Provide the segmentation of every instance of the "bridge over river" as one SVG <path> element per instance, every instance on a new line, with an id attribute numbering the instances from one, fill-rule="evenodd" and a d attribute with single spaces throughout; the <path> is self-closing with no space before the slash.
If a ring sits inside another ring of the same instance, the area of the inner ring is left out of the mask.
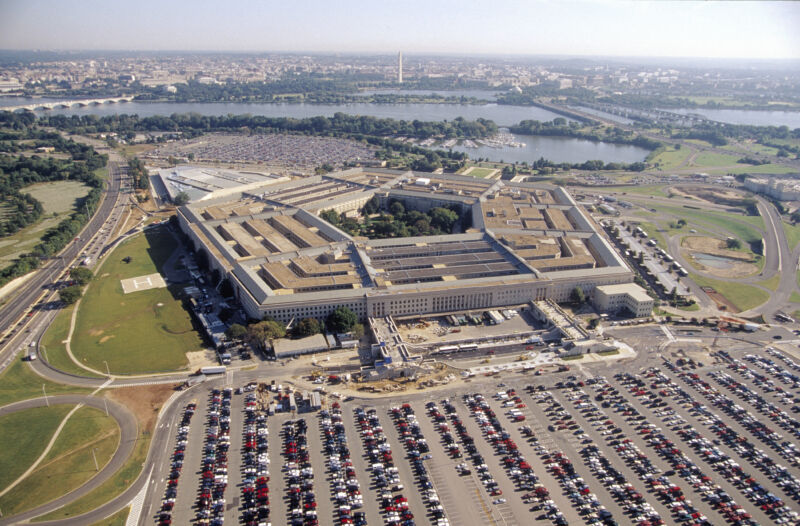
<path id="1" fill-rule="evenodd" d="M 7 111 L 30 111 L 51 110 L 59 108 L 64 108 L 81 107 L 130 102 L 134 100 L 133 96 L 119 97 L 73 100 L 52 101 L 44 102 L 37 102 L 29 104 L 13 106 L 8 106 L 0 108 L 0 110 Z"/>

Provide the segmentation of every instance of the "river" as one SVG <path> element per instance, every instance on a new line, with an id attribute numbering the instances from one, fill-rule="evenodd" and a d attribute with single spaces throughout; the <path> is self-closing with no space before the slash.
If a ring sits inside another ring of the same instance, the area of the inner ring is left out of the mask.
<path id="1" fill-rule="evenodd" d="M 715 121 L 733 124 L 745 125 L 768 126 L 787 126 L 792 129 L 800 128 L 800 112 L 755 110 L 723 109 L 689 108 L 667 108 L 662 110 L 682 114 L 698 114 Z"/>
<path id="2" fill-rule="evenodd" d="M 137 114 L 141 116 L 166 115 L 192 112 L 205 115 L 247 114 L 274 117 L 303 118 L 317 116 L 332 116 L 337 112 L 403 120 L 440 121 L 446 120 L 451 121 L 460 116 L 468 120 L 489 119 L 501 126 L 509 126 L 527 119 L 546 121 L 562 116 L 538 107 L 501 105 L 494 103 L 480 105 L 458 104 L 389 104 L 355 103 L 346 104 L 270 103 L 203 103 L 132 102 L 95 106 L 66 108 L 36 112 L 40 115 L 92 115 Z M 589 160 L 601 160 L 605 162 L 634 162 L 644 160 L 649 151 L 638 147 L 595 142 L 571 138 L 528 136 L 515 136 L 514 140 L 526 144 L 523 148 L 492 148 L 488 147 L 470 148 L 455 145 L 454 150 L 465 151 L 474 159 L 480 157 L 495 161 L 523 161 L 532 162 L 542 157 L 555 162 L 583 162 Z M 43 101 L 9 97 L 1 97 L 0 106 L 20 105 Z M 466 95 L 470 92 L 452 92 Z"/>

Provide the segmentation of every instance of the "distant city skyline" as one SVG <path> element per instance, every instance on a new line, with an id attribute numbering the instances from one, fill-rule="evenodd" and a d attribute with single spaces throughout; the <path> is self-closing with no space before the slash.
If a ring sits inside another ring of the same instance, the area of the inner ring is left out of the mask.
<path id="1" fill-rule="evenodd" d="M 521 0 L 492 2 L 473 0 L 424 2 L 416 0 L 390 4 L 355 0 L 282 2 L 249 0 L 214 2 L 206 0 L 143 1 L 122 3 L 94 0 L 3 0 L 0 4 L 0 49 L 85 50 L 267 51 L 367 53 L 484 54 L 799 59 L 800 50 L 800 2 L 620 2 L 608 0 L 527 1 Z"/>

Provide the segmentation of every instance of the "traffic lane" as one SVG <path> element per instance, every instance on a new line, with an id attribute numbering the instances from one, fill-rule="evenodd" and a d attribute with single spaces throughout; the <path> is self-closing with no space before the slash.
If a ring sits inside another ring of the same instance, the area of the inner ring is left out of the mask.
<path id="1" fill-rule="evenodd" d="M 0 416 L 31 408 L 43 407 L 49 404 L 80 404 L 104 411 L 107 403 L 109 416 L 116 420 L 120 430 L 120 441 L 116 451 L 107 464 L 92 478 L 80 487 L 57 499 L 22 514 L 0 520 L 0 524 L 12 524 L 45 514 L 57 509 L 79 498 L 100 485 L 122 467 L 133 451 L 138 433 L 138 426 L 135 416 L 124 406 L 115 402 L 98 397 L 78 395 L 59 395 L 27 400 L 7 405 L 0 408 Z"/>
<path id="2" fill-rule="evenodd" d="M 317 506 L 317 512 L 320 523 L 334 522 L 334 506 L 329 473 L 327 469 L 328 463 L 328 458 L 324 450 L 324 445 L 322 437 L 323 432 L 318 412 L 310 413 L 303 413 L 297 416 L 305 419 L 308 426 L 306 432 L 309 456 L 309 460 L 313 470 L 313 485 Z"/>

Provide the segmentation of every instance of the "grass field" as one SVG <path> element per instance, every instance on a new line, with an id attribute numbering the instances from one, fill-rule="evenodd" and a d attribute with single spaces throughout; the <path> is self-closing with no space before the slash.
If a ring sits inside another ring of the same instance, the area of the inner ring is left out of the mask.
<path id="1" fill-rule="evenodd" d="M 759 288 L 741 283 L 716 280 L 707 278 L 694 274 L 689 275 L 698 285 L 703 286 L 711 287 L 724 296 L 741 311 L 745 311 L 760 305 L 769 299 L 769 293 Z"/>
<path id="2" fill-rule="evenodd" d="M 692 165 L 700 167 L 731 166 L 737 165 L 737 160 L 742 156 L 722 154 L 706 151 L 702 151 L 694 159 Z"/>
<path id="3" fill-rule="evenodd" d="M 126 507 L 113 515 L 95 523 L 90 526 L 125 526 L 127 518 L 130 512 L 130 507 Z"/>
<path id="4" fill-rule="evenodd" d="M 93 451 L 100 469 L 111 459 L 119 443 L 120 435 L 116 421 L 99 409 L 84 407 L 74 413 L 67 422 L 51 450 L 39 466 L 18 485 L 0 499 L 0 508 L 7 514 L 14 514 L 31 509 L 64 495 L 82 485 L 97 473 L 93 457 Z"/>
<path id="5" fill-rule="evenodd" d="M 687 148 L 682 148 L 677 150 L 672 147 L 668 147 L 666 150 L 660 153 L 650 161 L 658 170 L 667 171 L 675 169 L 681 166 L 684 161 L 691 155 L 693 149 Z"/>
<path id="6" fill-rule="evenodd" d="M 711 227 L 715 226 L 732 234 L 746 243 L 751 243 L 761 239 L 761 235 L 747 224 L 762 230 L 765 228 L 762 216 L 748 216 L 722 212 L 698 210 L 681 207 L 676 207 L 660 205 L 652 205 L 658 212 L 670 214 L 678 218 L 683 218 L 690 222 L 695 221 L 702 226 Z"/>
<path id="7" fill-rule="evenodd" d="M 16 359 L 0 376 L 0 406 L 17 401 L 44 396 L 42 387 L 44 384 L 47 395 L 68 394 L 88 394 L 91 390 L 52 382 L 41 377 L 34 373 L 26 363 Z"/>
<path id="8" fill-rule="evenodd" d="M 100 376 L 80 367 L 74 363 L 67 353 L 66 346 L 64 342 L 69 334 L 69 326 L 74 306 L 70 306 L 61 310 L 56 316 L 43 337 L 40 343 L 40 353 L 46 355 L 49 364 L 62 371 L 83 376 L 96 377 Z"/>
<path id="9" fill-rule="evenodd" d="M 495 172 L 494 169 L 478 167 L 472 167 L 472 168 L 467 175 L 473 177 L 479 178 L 483 178 L 487 177 Z"/>
<path id="10" fill-rule="evenodd" d="M 800 242 L 800 225 L 793 225 L 789 223 L 782 221 L 782 226 L 787 239 L 788 244 L 790 250 L 793 250 L 796 245 Z"/>
<path id="11" fill-rule="evenodd" d="M 23 188 L 21 192 L 28 193 L 43 203 L 44 212 L 40 221 L 21 230 L 11 236 L 0 238 L 0 267 L 7 265 L 22 254 L 31 250 L 38 244 L 43 234 L 49 229 L 55 226 L 75 209 L 76 200 L 88 194 L 91 187 L 77 181 L 58 181 L 54 182 L 39 183 Z"/>
<path id="12" fill-rule="evenodd" d="M 0 442 L 3 446 L 0 450 L 0 489 L 4 489 L 28 469 L 44 450 L 55 431 L 64 417 L 71 409 L 72 405 L 59 404 L 50 407 L 34 408 L 14 413 L 0 417 Z M 7 513 L 1 504 L 0 509 Z"/>
<path id="13" fill-rule="evenodd" d="M 633 194 L 650 195 L 660 197 L 669 197 L 668 193 L 665 191 L 666 187 L 662 185 L 643 185 L 641 186 L 622 186 L 613 188 L 614 192 L 633 193 Z"/>
<path id="14" fill-rule="evenodd" d="M 762 286 L 776 292 L 780 282 L 780 276 L 781 275 L 777 274 L 769 279 L 758 282 L 758 285 Z"/>
<path id="15" fill-rule="evenodd" d="M 793 291 L 790 296 L 789 301 L 795 303 L 800 303 L 800 293 Z"/>
<path id="16" fill-rule="evenodd" d="M 198 332 L 193 328 L 191 319 L 178 297 L 181 287 L 176 285 L 165 288 L 123 294 L 119 280 L 158 272 L 175 247 L 175 239 L 163 229 L 154 229 L 123 244 L 112 252 L 98 270 L 98 275 L 87 288 L 80 305 L 72 343 L 73 352 L 81 362 L 97 370 L 105 370 L 105 360 L 113 373 L 128 374 L 170 371 L 185 367 L 187 362 L 185 352 L 202 349 L 203 342 Z M 122 261 L 127 255 L 133 258 L 129 264 Z"/>

